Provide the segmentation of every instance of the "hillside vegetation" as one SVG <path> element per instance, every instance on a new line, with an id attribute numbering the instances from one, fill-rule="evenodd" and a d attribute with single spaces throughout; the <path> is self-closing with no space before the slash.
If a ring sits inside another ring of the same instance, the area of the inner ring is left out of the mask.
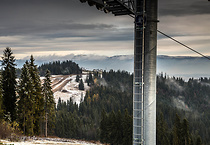
<path id="1" fill-rule="evenodd" d="M 16 80 L 15 71 L 15 60 L 10 48 L 5 48 L 2 64 L 3 68 L 0 83 L 0 138 L 6 138 L 8 137 L 13 138 L 19 134 L 31 136 L 38 135 L 38 136 L 49 135 L 58 136 L 64 138 L 70 138 L 90 140 L 99 140 L 103 143 L 107 143 L 117 145 L 132 145 L 132 111 L 133 107 L 132 102 L 133 95 L 132 94 L 133 76 L 125 71 L 105 71 L 101 72 L 93 71 L 86 74 L 86 79 L 82 78 L 81 71 L 78 65 L 70 61 L 60 62 L 54 62 L 41 66 L 40 70 L 48 69 L 45 73 L 45 79 L 41 80 L 37 66 L 33 57 L 23 65 L 18 83 Z M 210 127 L 209 123 L 210 113 L 210 78 L 205 78 L 195 79 L 191 78 L 186 82 L 181 78 L 170 78 L 165 75 L 161 74 L 157 76 L 157 145 L 210 145 Z M 53 96 L 53 92 L 60 91 L 64 93 L 72 93 L 68 90 L 76 91 L 72 89 L 62 88 L 69 83 L 70 88 L 74 83 L 73 87 L 81 90 L 80 102 L 78 104 L 70 98 L 66 101 L 62 101 L 63 93 L 60 97 L 56 106 Z M 64 73 L 69 76 L 60 76 L 59 80 L 55 77 L 53 86 L 51 79 L 49 70 L 54 71 L 54 74 Z M 87 87 L 84 98 L 81 96 Z M 7 128 L 7 135 L 4 134 L 4 128 Z M 61 85 L 57 84 L 62 81 Z"/>
<path id="2" fill-rule="evenodd" d="M 85 100 L 83 101 L 79 107 L 73 104 L 71 100 L 66 103 L 59 102 L 57 109 L 58 116 L 57 121 L 57 135 L 61 137 L 63 136 L 67 137 L 68 136 L 77 137 L 96 140 L 100 140 L 105 143 L 120 144 L 132 144 L 132 75 L 123 71 L 118 71 L 116 72 L 112 70 L 108 72 L 104 71 L 102 76 L 102 78 L 95 75 L 93 77 L 96 81 L 89 91 L 86 92 Z M 210 84 L 210 79 L 202 78 L 198 80 L 190 79 L 187 83 L 181 78 L 171 78 L 164 76 L 162 74 L 157 76 L 157 144 L 162 145 L 176 144 L 178 145 L 183 144 L 196 145 L 209 144 L 209 136 L 210 130 L 209 126 L 210 108 L 209 104 Z M 62 133 L 60 132 L 63 125 L 72 123 L 68 122 L 74 122 L 75 126 L 70 130 L 64 127 Z M 65 133 L 69 132 L 73 131 L 67 135 Z M 74 136 L 75 132 L 79 135 Z M 63 123 L 59 123 L 62 119 Z"/>
<path id="3" fill-rule="evenodd" d="M 179 133 L 178 138 L 182 138 L 182 141 L 178 142 L 183 142 L 187 141 L 186 138 L 183 138 L 183 132 L 187 130 L 189 131 L 184 133 L 189 135 L 189 144 L 201 144 L 201 137 L 205 145 L 210 144 L 210 138 L 209 140 L 210 130 L 209 122 L 210 114 L 210 79 L 206 78 L 195 79 L 191 78 L 186 82 L 181 78 L 174 78 L 176 77 L 171 78 L 161 75 L 157 77 L 157 136 L 157 140 L 161 141 L 161 139 L 163 136 L 167 137 L 170 142 L 174 140 L 173 136 L 175 136 L 174 134 Z"/>

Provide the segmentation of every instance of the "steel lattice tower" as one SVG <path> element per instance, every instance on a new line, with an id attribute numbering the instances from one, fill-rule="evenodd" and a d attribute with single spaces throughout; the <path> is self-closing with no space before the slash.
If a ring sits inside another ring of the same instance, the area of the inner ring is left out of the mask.
<path id="1" fill-rule="evenodd" d="M 112 12 L 116 16 L 124 15 L 128 15 L 134 18 L 135 28 L 134 33 L 134 67 L 133 90 L 133 145 L 156 145 L 156 67 L 157 45 L 157 0 L 79 0 L 82 2 L 87 2 L 91 6 L 95 5 L 97 9 L 104 11 L 105 13 Z"/>

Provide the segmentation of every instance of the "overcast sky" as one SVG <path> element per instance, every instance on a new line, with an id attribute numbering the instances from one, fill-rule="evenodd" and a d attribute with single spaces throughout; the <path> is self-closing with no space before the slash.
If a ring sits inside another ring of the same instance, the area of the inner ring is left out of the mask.
<path id="1" fill-rule="evenodd" d="M 115 17 L 111 14 L 106 14 L 97 10 L 95 7 L 89 7 L 87 3 L 84 4 L 79 2 L 79 0 L 0 0 L 0 56 L 6 47 L 11 47 L 14 53 L 16 58 L 23 58 L 32 54 L 35 56 L 61 55 L 78 54 L 88 54 L 112 56 L 115 55 L 129 55 L 133 54 L 133 28 L 134 22 L 133 18 L 126 16 Z M 158 29 L 169 35 L 170 35 L 206 55 L 210 55 L 210 2 L 207 0 L 159 0 L 159 18 Z M 158 55 L 189 56 L 197 56 L 197 55 L 168 39 L 158 34 Z"/>

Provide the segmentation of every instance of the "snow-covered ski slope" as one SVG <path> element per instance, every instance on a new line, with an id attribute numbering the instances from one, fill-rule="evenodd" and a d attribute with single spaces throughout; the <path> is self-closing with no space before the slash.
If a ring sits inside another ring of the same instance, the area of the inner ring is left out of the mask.
<path id="1" fill-rule="evenodd" d="M 10 144 L 15 145 L 102 145 L 101 143 L 93 142 L 84 141 L 80 140 L 69 139 L 57 138 L 53 137 L 55 138 L 49 138 L 49 137 L 47 138 L 43 137 L 45 138 L 39 137 L 25 137 L 26 140 L 23 140 L 19 142 L 13 142 L 6 140 L 4 140 L 0 139 L 0 143 L 2 143 L 8 145 Z"/>
<path id="2" fill-rule="evenodd" d="M 80 79 L 82 79 L 84 83 L 84 89 L 86 90 L 79 90 L 79 84 L 80 83 L 76 82 L 76 75 L 53 75 L 51 76 L 52 86 L 52 90 L 54 94 L 54 98 L 57 105 L 58 102 L 58 99 L 61 98 L 61 100 L 66 101 L 70 99 L 71 98 L 73 102 L 79 105 L 82 100 L 83 102 L 87 89 L 88 91 L 89 87 L 85 82 L 87 75 L 87 73 L 83 73 Z"/>

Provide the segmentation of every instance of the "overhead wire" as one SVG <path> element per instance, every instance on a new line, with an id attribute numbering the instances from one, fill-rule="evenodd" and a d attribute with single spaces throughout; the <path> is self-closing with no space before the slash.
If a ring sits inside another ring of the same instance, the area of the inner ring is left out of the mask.
<path id="1" fill-rule="evenodd" d="M 210 60 L 210 58 L 199 52 L 190 47 L 179 41 L 168 35 L 164 33 L 159 30 L 156 31 L 163 35 L 169 38 L 179 44 L 183 46 L 196 53 L 209 60 Z"/>

